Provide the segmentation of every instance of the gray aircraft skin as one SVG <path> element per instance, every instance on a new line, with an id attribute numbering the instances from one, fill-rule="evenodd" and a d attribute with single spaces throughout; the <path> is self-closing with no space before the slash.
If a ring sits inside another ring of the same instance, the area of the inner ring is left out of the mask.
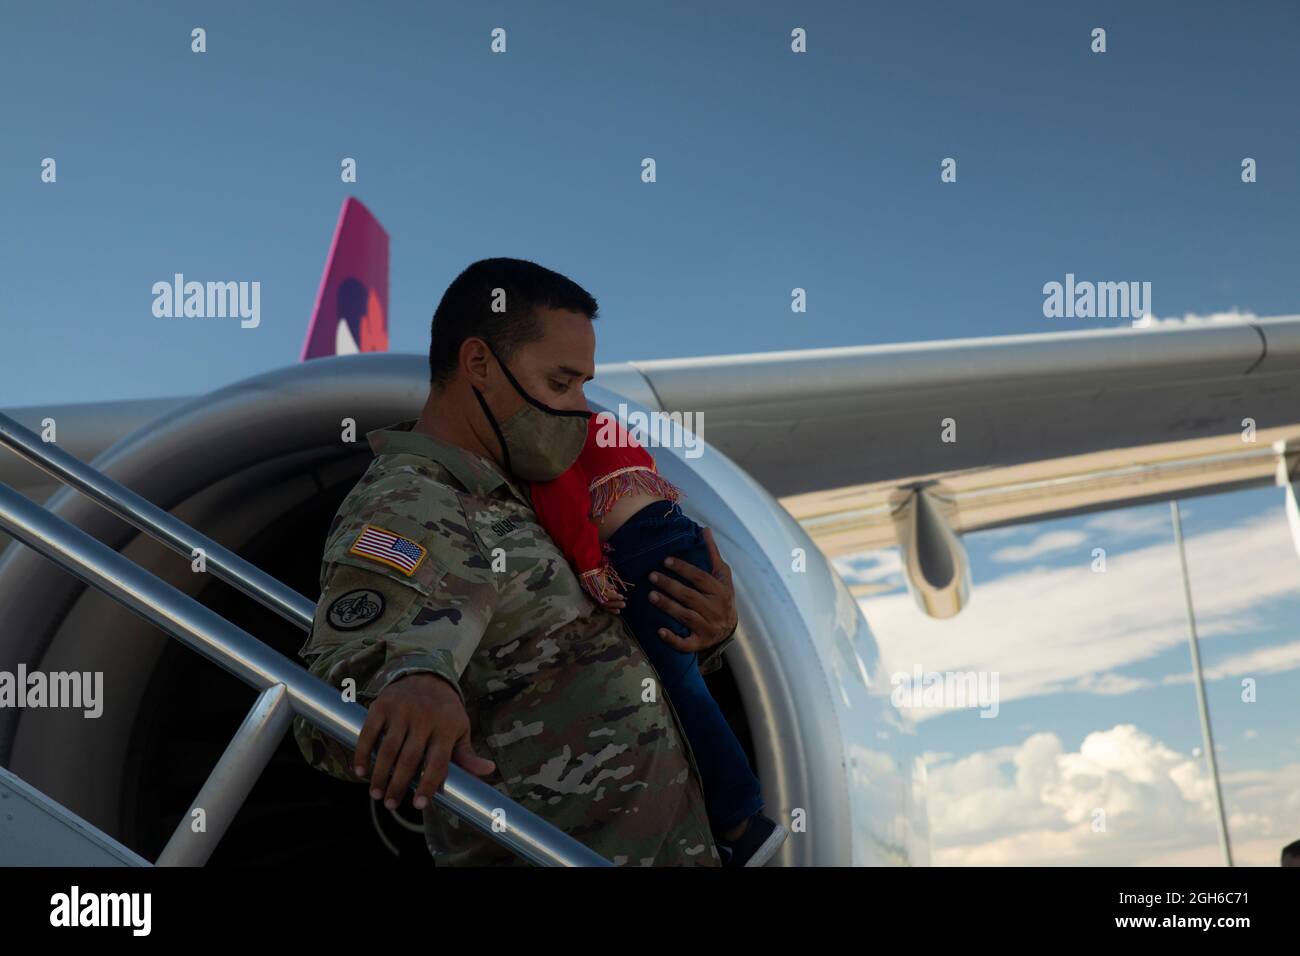
<path id="1" fill-rule="evenodd" d="M 1283 486 L 1295 528 L 1295 441 L 1300 434 L 1300 317 L 601 365 L 588 395 L 594 409 L 692 414 L 703 453 L 684 437 L 655 451 L 661 470 L 684 490 L 687 513 L 712 529 L 735 578 L 741 629 L 716 686 L 754 758 L 771 814 L 797 825 L 773 865 L 916 865 L 930 862 L 924 771 L 914 730 L 890 703 L 890 681 L 862 612 L 827 556 L 899 543 L 919 613 L 958 614 L 971 586 L 959 536 L 965 531 L 1150 501 L 1277 483 Z M 428 391 L 425 356 L 370 353 L 311 360 L 194 397 L 10 409 L 6 413 L 37 432 L 52 418 L 62 448 L 312 596 L 324 525 L 369 461 L 365 431 L 418 415 Z M 198 780 L 185 761 L 210 762 L 221 749 L 199 731 L 228 717 L 207 704 L 228 694 L 190 671 L 165 635 L 26 547 L 11 542 L 0 555 L 0 669 L 102 670 L 106 697 L 102 718 L 89 721 L 73 710 L 0 710 L 0 765 L 148 859 Z M 222 588 L 164 547 L 2 449 L 0 479 L 187 593 L 224 608 L 235 606 Z M 247 628 L 292 657 L 303 637 L 290 631 L 271 638 L 272 622 L 245 609 Z M 369 813 L 359 791 L 337 798 L 358 817 Z M 284 786 L 249 803 L 264 809 L 296 791 Z M 154 796 L 166 783 L 182 789 L 165 807 Z"/>

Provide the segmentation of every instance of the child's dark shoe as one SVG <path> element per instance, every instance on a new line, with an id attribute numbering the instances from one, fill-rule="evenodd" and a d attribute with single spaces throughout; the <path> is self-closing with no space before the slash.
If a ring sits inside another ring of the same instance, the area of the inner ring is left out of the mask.
<path id="1" fill-rule="evenodd" d="M 749 819 L 746 829 L 735 841 L 728 841 L 718 837 L 714 839 L 723 861 L 723 866 L 728 868 L 762 866 L 775 855 L 789 833 L 787 828 L 758 812 Z"/>

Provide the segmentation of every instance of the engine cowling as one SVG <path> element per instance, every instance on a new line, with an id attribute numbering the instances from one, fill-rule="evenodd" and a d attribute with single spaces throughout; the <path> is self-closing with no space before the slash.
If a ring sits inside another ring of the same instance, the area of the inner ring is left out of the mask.
<path id="1" fill-rule="evenodd" d="M 740 637 L 709 684 L 751 754 L 771 814 L 794 822 L 796 831 L 777 859 L 783 865 L 861 865 L 929 862 L 923 774 L 913 736 L 891 703 L 877 648 L 858 606 L 819 549 L 770 495 L 725 456 L 706 446 L 699 456 L 685 444 L 654 449 L 660 470 L 684 491 L 683 509 L 712 530 L 733 575 L 740 613 Z M 104 672 L 103 716 L 87 720 L 80 711 L 0 709 L 0 760 L 20 776 L 146 857 L 154 859 L 252 700 L 252 691 L 32 551 L 15 545 L 0 559 L 0 668 Z M 422 356 L 369 353 L 315 361 L 267 373 L 186 402 L 108 448 L 93 464 L 105 473 L 309 596 L 317 595 L 320 553 L 330 517 L 371 459 L 365 432 L 418 414 L 427 394 L 427 368 Z M 374 805 L 357 789 L 307 769 L 290 739 L 253 793 L 212 862 L 302 862 L 336 853 L 351 821 L 359 839 L 374 825 Z M 68 488 L 51 497 L 49 508 L 293 658 L 305 635 Z M 624 407 L 648 414 L 649 389 L 588 387 L 588 397 L 596 410 Z M 421 853 L 420 838 L 390 824 L 388 844 L 406 839 L 401 852 Z M 355 444 L 343 442 L 344 419 L 355 421 Z"/>

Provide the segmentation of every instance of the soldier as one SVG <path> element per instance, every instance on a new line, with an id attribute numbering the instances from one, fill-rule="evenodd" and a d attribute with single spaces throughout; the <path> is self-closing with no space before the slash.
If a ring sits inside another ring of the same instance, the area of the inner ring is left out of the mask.
<path id="1" fill-rule="evenodd" d="M 297 717 L 294 736 L 309 764 L 346 781 L 371 780 L 371 795 L 395 809 L 411 780 L 419 780 L 414 805 L 423 811 L 428 846 L 440 865 L 517 863 L 512 855 L 431 801 L 452 760 L 618 865 L 719 865 L 693 758 L 651 665 L 618 617 L 591 603 L 566 560 L 536 520 L 524 481 L 551 479 L 568 468 L 583 447 L 590 413 L 582 389 L 594 372 L 596 302 L 585 290 L 561 275 L 521 259 L 489 259 L 472 264 L 449 286 L 433 317 L 430 353 L 431 392 L 419 418 L 368 433 L 375 459 L 342 504 L 330 528 L 323 557 L 320 596 L 310 637 L 300 652 L 313 673 L 337 687 L 349 678 L 369 712 L 354 754 Z M 692 632 L 673 641 L 682 651 L 698 651 L 703 672 L 718 667 L 737 623 L 730 571 L 708 535 L 715 573 L 674 566 L 690 586 L 660 575 L 658 603 Z M 372 773 L 368 755 L 379 746 Z"/>

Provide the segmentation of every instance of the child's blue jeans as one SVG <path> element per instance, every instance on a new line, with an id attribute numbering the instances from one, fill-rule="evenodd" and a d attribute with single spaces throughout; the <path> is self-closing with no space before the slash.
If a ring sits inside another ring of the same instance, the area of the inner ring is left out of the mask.
<path id="1" fill-rule="evenodd" d="M 650 592 L 656 589 L 647 576 L 653 571 L 684 581 L 663 566 L 663 559 L 669 555 L 711 572 L 712 566 L 700 526 L 685 515 L 677 504 L 660 500 L 637 512 L 608 539 L 610 563 L 629 587 L 624 594 L 627 605 L 620 612 L 653 665 L 674 706 L 700 770 L 707 811 L 713 831 L 721 833 L 732 829 L 763 808 L 760 785 L 750 766 L 743 749 L 704 682 L 695 653 L 679 651 L 657 635 L 661 626 L 685 638 L 689 630 L 647 599 Z"/>

